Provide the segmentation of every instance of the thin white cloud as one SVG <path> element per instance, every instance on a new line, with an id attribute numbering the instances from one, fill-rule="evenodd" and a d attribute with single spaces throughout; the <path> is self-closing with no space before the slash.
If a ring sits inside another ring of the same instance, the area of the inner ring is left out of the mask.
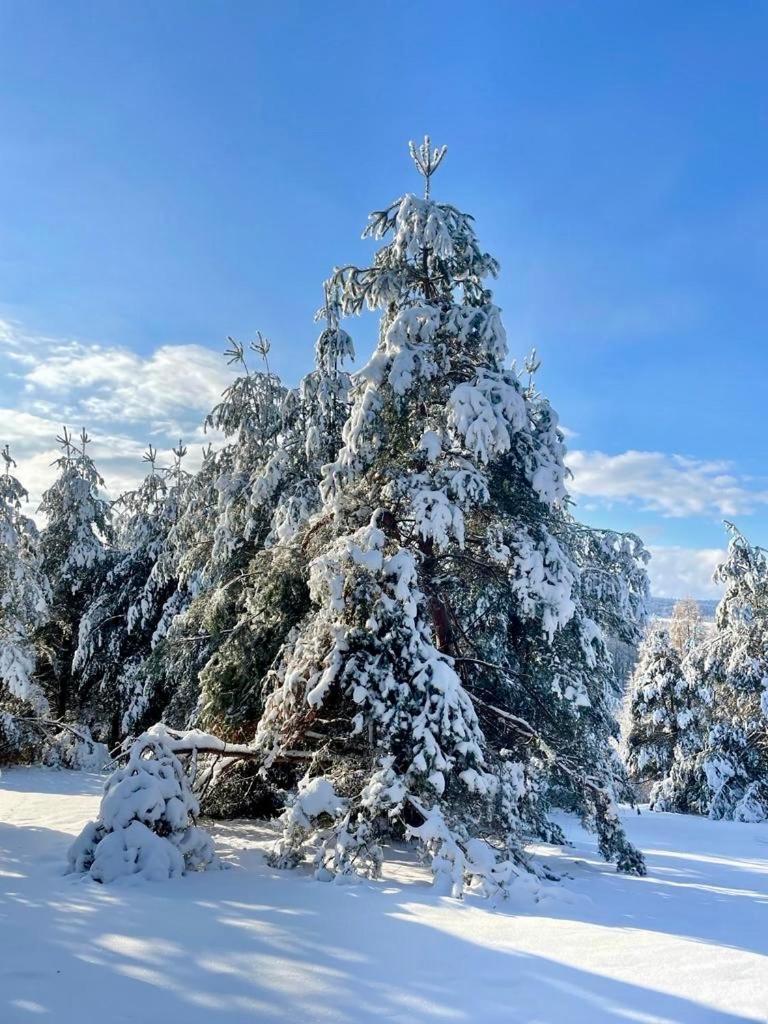
<path id="1" fill-rule="evenodd" d="M 720 598 L 723 588 L 712 581 L 712 576 L 716 567 L 724 558 L 726 553 L 724 549 L 695 549 L 676 546 L 650 546 L 651 558 L 649 566 L 652 593 L 658 597 L 679 598 L 690 596 L 700 599 Z"/>
<path id="2" fill-rule="evenodd" d="M 140 457 L 150 439 L 169 462 L 171 447 L 182 436 L 190 449 L 186 464 L 191 471 L 199 465 L 202 444 L 219 439 L 202 435 L 202 420 L 234 376 L 220 355 L 199 345 L 166 345 L 145 356 L 117 346 L 86 345 L 76 341 L 28 335 L 17 325 L 0 319 L 0 352 L 12 362 L 0 376 L 7 404 L 0 406 L 0 444 L 10 443 L 21 481 L 30 493 L 29 509 L 33 511 L 56 472 L 51 464 L 58 454 L 55 439 L 66 422 L 76 433 L 83 424 L 94 439 L 90 451 L 112 497 L 137 483 L 145 470 Z"/>
<path id="3" fill-rule="evenodd" d="M 18 325 L 6 320 L 0 319 L 0 344 L 2 348 L 4 357 L 20 364 L 29 366 L 34 365 L 35 357 L 33 350 L 43 345 L 49 344 L 54 345 L 61 343 L 55 339 L 37 338 L 27 335 Z"/>
<path id="4" fill-rule="evenodd" d="M 18 451 L 18 445 L 26 446 L 32 444 L 39 446 L 39 442 L 51 442 L 62 427 L 55 420 L 28 413 L 24 411 L 7 407 L 0 407 L 0 435 L 3 444 L 9 443 Z"/>
<path id="5" fill-rule="evenodd" d="M 575 497 L 606 503 L 631 504 L 667 517 L 682 518 L 692 516 L 732 517 L 752 513 L 768 503 L 768 490 L 753 487 L 749 478 L 736 474 L 731 463 L 723 461 L 708 461 L 689 458 L 681 455 L 631 450 L 613 456 L 600 451 L 576 450 L 568 453 L 567 462 L 573 474 L 568 488 Z"/>
<path id="6" fill-rule="evenodd" d="M 69 343 L 45 354 L 23 376 L 27 393 L 39 395 L 48 402 L 52 394 L 67 398 L 78 397 L 80 406 L 91 422 L 119 419 L 134 422 L 159 421 L 165 424 L 176 415 L 188 417 L 191 411 L 203 415 L 214 405 L 233 376 L 219 354 L 197 345 L 170 345 L 161 347 L 145 358 L 126 349 Z"/>

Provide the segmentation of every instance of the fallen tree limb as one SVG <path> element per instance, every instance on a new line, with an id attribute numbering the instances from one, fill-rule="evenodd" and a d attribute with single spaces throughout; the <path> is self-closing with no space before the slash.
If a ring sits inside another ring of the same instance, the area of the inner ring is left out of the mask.
<path id="1" fill-rule="evenodd" d="M 23 716 L 10 714 L 6 716 L 17 722 L 23 723 L 32 727 L 37 728 L 47 736 L 49 735 L 48 730 L 52 729 L 69 732 L 83 742 L 93 744 L 97 742 L 89 735 L 66 723 L 59 720 L 49 719 L 32 716 Z"/>

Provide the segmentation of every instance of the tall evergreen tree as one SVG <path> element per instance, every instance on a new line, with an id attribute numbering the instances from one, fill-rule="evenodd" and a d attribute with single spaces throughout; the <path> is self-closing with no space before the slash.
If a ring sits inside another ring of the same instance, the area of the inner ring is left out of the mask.
<path id="1" fill-rule="evenodd" d="M 287 391 L 277 375 L 271 371 L 268 359 L 271 343 L 258 332 L 249 349 L 263 360 L 264 370 L 252 370 L 248 364 L 244 346 L 231 338 L 227 355 L 231 364 L 239 365 L 242 371 L 207 418 L 206 426 L 223 432 L 229 441 L 217 454 L 219 477 L 216 484 L 218 495 L 212 550 L 204 571 L 209 582 L 215 586 L 227 581 L 246 564 L 253 549 L 262 546 L 271 524 L 271 510 L 269 498 L 264 503 L 254 500 L 254 480 L 273 459 L 278 448 L 283 416 L 282 411 Z"/>
<path id="2" fill-rule="evenodd" d="M 111 556 L 111 520 L 109 502 L 98 493 L 104 483 L 87 451 L 90 439 L 83 429 L 77 443 L 66 427 L 58 440 L 63 453 L 56 461 L 58 477 L 42 496 L 40 511 L 46 518 L 40 545 L 43 570 L 50 582 L 52 595 L 50 616 L 37 635 L 41 650 L 40 680 L 58 717 L 62 718 L 70 713 L 78 716 L 80 709 L 80 697 L 72 670 L 72 659 L 78 643 L 79 623 L 109 567 Z"/>
<path id="3" fill-rule="evenodd" d="M 315 318 L 326 322 L 315 343 L 315 369 L 300 380 L 298 388 L 289 390 L 285 398 L 279 450 L 254 483 L 254 503 L 259 501 L 264 480 L 277 491 L 268 545 L 277 541 L 290 539 L 321 505 L 320 487 L 324 467 L 335 459 L 342 442 L 342 431 L 349 413 L 350 375 L 343 368 L 345 362 L 355 357 L 351 336 L 339 325 L 340 310 L 338 290 L 326 286 L 324 303 Z M 275 488 L 276 475 L 280 485 Z"/>
<path id="4" fill-rule="evenodd" d="M 146 706 L 156 706 L 161 695 L 168 703 L 163 716 L 178 727 L 198 722 L 201 710 L 200 673 L 235 627 L 248 563 L 254 552 L 262 548 L 272 528 L 274 493 L 266 493 L 262 502 L 253 501 L 255 484 L 279 448 L 285 388 L 268 366 L 269 343 L 260 333 L 248 349 L 230 337 L 226 356 L 240 371 L 206 420 L 206 426 L 224 434 L 224 443 L 216 450 L 206 449 L 201 468 L 185 489 L 163 551 L 151 576 L 157 585 L 172 583 L 172 591 L 152 637 L 152 654 L 141 664 L 140 675 Z M 249 366 L 249 353 L 255 353 L 263 362 L 263 371 Z"/>
<path id="5" fill-rule="evenodd" d="M 588 613 L 579 587 L 582 577 L 566 507 L 562 436 L 549 403 L 508 364 L 505 331 L 484 279 L 497 274 L 497 262 L 479 247 L 469 215 L 430 199 L 431 177 L 445 155 L 426 143 L 411 153 L 426 182 L 424 199 L 410 194 L 372 216 L 366 235 L 386 241 L 369 268 L 344 267 L 333 276 L 346 315 L 367 307 L 382 311 L 377 351 L 356 377 L 341 449 L 324 476 L 322 509 L 290 544 L 297 560 L 307 559 L 311 608 L 284 639 L 268 681 L 271 691 L 255 742 L 273 765 L 298 759 L 307 771 L 286 817 L 281 862 L 296 861 L 305 843 L 314 849 L 319 871 L 335 873 L 379 865 L 378 840 L 394 828 L 419 838 L 433 856 L 433 869 L 459 891 L 467 877 L 486 891 L 505 884 L 523 862 L 522 843 L 531 833 L 553 836 L 545 811 L 553 799 L 577 808 L 598 833 L 601 851 L 626 870 L 643 871 L 642 859 L 624 837 L 612 801 L 620 767 L 610 744 L 616 728 L 609 693 L 613 669 L 599 626 Z"/>
<path id="6" fill-rule="evenodd" d="M 210 587 L 206 570 L 210 558 L 218 497 L 219 461 L 209 444 L 204 450 L 201 467 L 179 489 L 178 506 L 164 546 L 152 570 L 150 580 L 156 590 L 171 591 L 150 640 L 151 653 L 143 660 L 140 671 L 143 702 L 147 707 L 165 706 L 161 717 L 179 727 L 194 723 L 199 701 L 199 672 L 206 662 L 215 639 L 206 622 Z"/>

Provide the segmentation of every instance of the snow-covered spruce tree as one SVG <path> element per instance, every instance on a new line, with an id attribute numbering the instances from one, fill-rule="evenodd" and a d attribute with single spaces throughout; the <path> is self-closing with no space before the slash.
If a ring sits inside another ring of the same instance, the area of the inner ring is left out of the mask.
<path id="1" fill-rule="evenodd" d="M 40 648 L 40 681 L 57 716 L 80 715 L 80 700 L 72 670 L 72 659 L 77 645 L 80 619 L 93 598 L 108 568 L 111 557 L 111 522 L 109 502 L 98 493 L 103 481 L 86 449 L 90 440 L 85 430 L 81 431 L 78 444 L 66 428 L 58 439 L 63 453 L 56 461 L 58 476 L 42 497 L 40 508 L 46 519 L 40 542 L 43 569 L 51 585 L 50 616 L 38 632 Z"/>
<path id="2" fill-rule="evenodd" d="M 338 302 L 330 292 L 319 315 L 327 322 L 316 343 L 316 367 L 295 390 L 287 390 L 268 366 L 269 342 L 260 333 L 248 349 L 263 359 L 264 370 L 253 370 L 244 346 L 232 338 L 226 356 L 242 370 L 207 419 L 207 426 L 223 432 L 226 442 L 218 451 L 206 451 L 200 471 L 186 486 L 175 522 L 150 577 L 158 589 L 174 586 L 151 639 L 152 653 L 137 666 L 135 681 L 145 707 L 168 701 L 162 717 L 174 726 L 188 726 L 203 718 L 227 736 L 251 734 L 260 709 L 256 681 L 263 676 L 269 663 L 267 649 L 252 643 L 243 612 L 252 589 L 251 561 L 261 552 L 293 534 L 319 503 L 318 486 L 321 465 L 336 454 L 348 408 L 349 377 L 339 365 L 352 354 L 351 338 L 338 325 Z M 284 594 L 298 586 L 306 610 L 306 581 L 283 577 L 277 589 Z M 276 594 L 268 588 L 258 596 L 262 604 Z"/>
<path id="3" fill-rule="evenodd" d="M 286 820 L 278 862 L 293 863 L 310 847 L 321 875 L 378 870 L 381 837 L 398 830 L 419 839 L 432 856 L 433 869 L 458 894 L 467 880 L 486 892 L 505 887 L 524 861 L 523 844 L 528 835 L 558 835 L 545 817 L 549 798 L 566 799 L 597 830 L 601 851 L 625 870 L 643 872 L 643 860 L 621 831 L 613 799 L 618 762 L 609 744 L 615 728 L 609 695 L 612 667 L 599 627 L 585 610 L 566 512 L 562 436 L 550 405 L 507 364 L 506 333 L 483 279 L 498 272 L 496 261 L 479 248 L 470 217 L 429 197 L 430 178 L 445 153 L 426 143 L 411 152 L 427 183 L 424 199 L 409 194 L 372 216 L 366 235 L 387 240 L 368 269 L 344 268 L 333 277 L 347 315 L 368 307 L 382 311 L 379 343 L 369 363 L 356 376 L 342 448 L 323 481 L 324 506 L 292 543 L 311 559 L 308 582 L 313 607 L 285 639 L 267 683 L 271 690 L 255 739 L 270 765 L 298 760 L 307 770 Z"/>
<path id="4" fill-rule="evenodd" d="M 199 807 L 183 765 L 176 754 L 173 739 L 162 727 L 155 727 L 132 743 L 126 765 L 113 773 L 106 785 L 97 820 L 88 823 L 70 849 L 68 857 L 70 872 L 87 873 L 97 882 L 108 883 L 125 876 L 136 875 L 150 881 L 159 881 L 179 876 L 189 871 L 217 867 L 218 863 L 210 836 L 195 824 Z"/>
<path id="5" fill-rule="evenodd" d="M 315 344 L 315 369 L 284 395 L 279 433 L 274 450 L 265 463 L 256 466 L 250 481 L 250 498 L 251 532 L 260 543 L 250 545 L 251 560 L 245 570 L 238 566 L 243 577 L 236 591 L 236 615 L 229 633 L 201 672 L 204 724 L 228 736 L 251 736 L 262 709 L 260 683 L 287 632 L 306 612 L 309 606 L 306 559 L 297 558 L 289 542 L 321 505 L 320 484 L 323 466 L 334 459 L 341 444 L 341 433 L 349 411 L 350 375 L 342 369 L 344 361 L 354 356 L 351 338 L 339 325 L 338 295 L 326 288 L 326 302 L 316 316 L 326 322 Z M 222 582 L 227 591 L 232 589 L 232 574 Z M 254 643 L 254 628 L 260 635 Z"/>
<path id="6" fill-rule="evenodd" d="M 41 563 L 38 531 L 33 521 L 21 510 L 28 495 L 21 483 L 10 471 L 17 466 L 6 444 L 1 453 L 4 465 L 0 480 L 0 758 L 7 759 L 31 738 L 19 719 L 29 715 L 36 716 L 48 713 L 48 703 L 35 675 L 37 659 L 35 635 L 47 619 L 50 588 Z"/>
<path id="7" fill-rule="evenodd" d="M 699 713 L 705 723 L 699 743 L 681 750 L 668 776 L 655 788 L 651 798 L 655 810 L 672 810 L 705 814 L 711 817 L 748 821 L 768 820 L 768 552 L 750 543 L 732 524 L 726 524 L 731 534 L 727 557 L 715 572 L 715 581 L 724 585 L 724 595 L 717 609 L 714 635 L 693 651 L 689 659 L 690 671 L 700 679 L 704 701 Z"/>
<path id="8" fill-rule="evenodd" d="M 678 651 L 671 643 L 668 631 L 660 625 L 654 625 L 649 631 L 641 647 L 627 697 L 628 702 L 625 741 L 627 765 L 631 776 L 638 781 L 659 780 L 669 773 L 682 735 L 690 726 L 695 713 L 692 707 L 699 698 L 698 691 L 686 678 Z"/>
<path id="9" fill-rule="evenodd" d="M 112 565 L 80 621 L 78 646 L 73 659 L 73 669 L 77 673 L 81 700 L 86 701 L 92 713 L 98 711 L 110 723 L 109 738 L 111 745 L 144 723 L 158 720 L 168 697 L 162 692 L 147 688 L 143 664 L 151 652 L 153 637 L 178 581 L 154 570 L 166 549 L 169 532 L 175 523 L 187 476 L 181 465 L 186 449 L 180 441 L 172 464 L 167 470 L 157 466 L 157 450 L 150 445 L 143 459 L 150 469 L 138 488 L 121 496 L 113 506 L 115 552 Z"/>

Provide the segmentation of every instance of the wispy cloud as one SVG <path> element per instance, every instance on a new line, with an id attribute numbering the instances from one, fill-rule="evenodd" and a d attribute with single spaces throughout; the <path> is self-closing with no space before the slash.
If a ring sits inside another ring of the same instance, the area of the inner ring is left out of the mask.
<path id="1" fill-rule="evenodd" d="M 144 357 L 125 348 L 43 338 L 31 338 L 13 330 L 12 325 L 0 322 L 0 345 L 18 365 L 16 375 L 24 390 L 26 400 L 48 407 L 53 397 L 79 409 L 91 422 L 120 420 L 124 422 L 148 423 L 164 428 L 175 416 L 184 420 L 208 412 L 232 377 L 232 373 L 218 353 L 198 345 L 165 345 Z"/>
<path id="2" fill-rule="evenodd" d="M 730 462 L 698 460 L 675 454 L 632 450 L 613 455 L 598 451 L 575 450 L 568 454 L 567 462 L 573 474 L 569 487 L 574 496 L 598 500 L 604 503 L 625 503 L 669 517 L 709 516 L 726 517 L 749 514 L 768 504 L 768 490 L 754 486 L 754 481 L 737 473 Z"/>
<path id="3" fill-rule="evenodd" d="M 702 599 L 721 597 L 722 588 L 711 580 L 716 567 L 725 557 L 725 550 L 708 548 L 700 549 L 686 548 L 677 546 L 661 547 L 652 546 L 649 550 L 652 556 L 649 566 L 649 572 L 653 594 L 662 597 L 678 597 L 691 596 Z"/>
<path id="4" fill-rule="evenodd" d="M 19 477 L 30 492 L 30 508 L 35 508 L 42 492 L 56 475 L 52 463 L 58 454 L 54 440 L 64 422 L 77 429 L 84 424 L 93 438 L 91 452 L 112 496 L 136 484 L 142 474 L 141 455 L 149 441 L 166 450 L 181 436 L 190 444 L 189 469 L 199 463 L 201 445 L 207 440 L 202 433 L 202 420 L 234 375 L 218 353 L 197 345 L 164 345 L 145 357 L 118 346 L 87 345 L 78 341 L 29 335 L 16 325 L 0 319 L 0 352 L 7 361 L 0 377 L 8 403 L 0 409 L 0 443 L 9 442 L 19 466 Z"/>

